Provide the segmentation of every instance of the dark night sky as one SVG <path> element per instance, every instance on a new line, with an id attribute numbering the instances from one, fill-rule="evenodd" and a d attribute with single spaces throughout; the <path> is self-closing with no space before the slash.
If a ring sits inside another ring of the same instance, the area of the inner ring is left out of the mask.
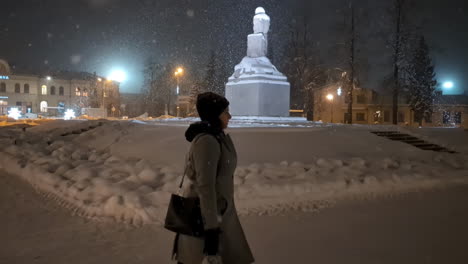
<path id="1" fill-rule="evenodd" d="M 265 0 L 261 1 L 243 0 L 78 0 L 71 1 L 59 0 L 2 0 L 0 11 L 0 57 L 23 69 L 54 69 L 96 72 L 101 75 L 106 75 L 114 68 L 121 68 L 127 72 L 129 79 L 122 86 L 124 92 L 137 92 L 141 85 L 143 65 L 146 59 L 151 57 L 160 62 L 170 61 L 184 66 L 193 74 L 201 74 L 196 69 L 204 66 L 210 50 L 222 50 L 226 55 L 226 64 L 231 68 L 245 56 L 246 37 L 252 30 L 252 17 L 256 6 L 263 6 L 272 19 L 270 42 L 275 48 L 275 56 L 281 55 L 288 33 L 288 27 L 298 15 L 307 15 L 312 26 L 314 42 L 318 45 L 323 60 L 331 65 L 337 60 L 330 55 L 342 36 L 336 28 L 343 20 L 348 0 Z M 465 30 L 468 25 L 468 0 L 415 0 L 410 16 L 426 36 L 431 46 L 439 81 L 454 80 L 458 91 L 468 91 L 468 67 L 464 66 L 468 58 L 468 35 Z M 386 47 L 388 34 L 375 34 L 389 26 L 390 21 L 388 9 L 392 1 L 355 0 L 360 10 L 358 20 L 360 33 L 359 56 L 367 58 L 370 65 L 368 86 L 375 86 L 390 70 L 387 62 L 392 50 Z"/>

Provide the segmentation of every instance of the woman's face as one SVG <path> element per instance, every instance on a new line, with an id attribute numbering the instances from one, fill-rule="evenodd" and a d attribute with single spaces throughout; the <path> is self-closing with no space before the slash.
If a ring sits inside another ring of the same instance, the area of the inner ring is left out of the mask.
<path id="1" fill-rule="evenodd" d="M 228 126 L 229 121 L 231 118 L 231 116 L 229 112 L 229 108 L 226 108 L 220 115 L 219 117 L 221 121 L 222 127 L 222 129 L 226 129 Z"/>

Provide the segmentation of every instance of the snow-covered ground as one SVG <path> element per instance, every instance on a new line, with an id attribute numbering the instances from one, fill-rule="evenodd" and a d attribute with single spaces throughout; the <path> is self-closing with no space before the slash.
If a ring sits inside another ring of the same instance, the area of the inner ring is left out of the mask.
<path id="1" fill-rule="evenodd" d="M 239 165 L 235 175 L 237 203 L 248 238 L 259 263 L 463 263 L 466 258 L 468 207 L 468 132 L 458 129 L 410 129 L 388 126 L 351 126 L 310 123 L 300 119 L 266 119 L 250 120 L 240 118 L 231 122 L 230 132 L 238 150 Z M 0 128 L 0 234 L 0 263 L 169 263 L 173 234 L 163 229 L 161 223 L 165 213 L 170 193 L 176 191 L 183 169 L 184 156 L 190 145 L 184 139 L 185 128 L 196 119 L 174 119 L 170 120 L 126 121 L 93 120 L 51 121 L 25 129 L 13 126 Z M 454 154 L 425 151 L 404 143 L 389 140 L 369 133 L 376 130 L 399 130 L 459 152 Z M 32 192 L 33 186 L 42 196 Z"/>
<path id="2" fill-rule="evenodd" d="M 310 123 L 300 119 L 284 120 L 248 120 L 242 119 L 233 120 L 229 130 L 237 147 L 239 158 L 239 165 L 235 175 L 237 205 L 241 214 L 263 214 L 276 215 L 288 210 L 315 211 L 336 201 L 359 195 L 390 194 L 450 185 L 468 183 L 468 154 L 465 149 L 468 139 L 466 131 L 460 131 L 458 139 L 444 145 L 461 153 L 455 154 L 424 151 L 407 144 L 393 141 L 373 135 L 369 131 L 401 129 L 396 127 L 380 126 L 351 126 Z M 184 156 L 190 144 L 184 140 L 184 130 L 193 119 L 175 119 L 170 121 L 165 120 L 143 121 L 109 121 L 105 120 L 83 121 L 54 121 L 24 130 L 16 128 L 2 128 L 0 146 L 0 167 L 10 174 L 17 175 L 31 184 L 40 192 L 80 215 L 98 220 L 103 219 L 113 219 L 139 226 L 143 224 L 161 224 L 166 210 L 170 193 L 175 192 L 183 171 Z M 427 140 L 442 141 L 433 134 L 423 134 Z M 421 131 L 404 131 L 416 134 Z"/>
<path id="3" fill-rule="evenodd" d="M 256 264 L 314 263 L 329 264 L 388 264 L 465 263 L 468 256 L 466 249 L 468 240 L 468 187 L 451 187 L 422 192 L 415 192 L 394 196 L 390 198 L 374 198 L 366 200 L 353 200 L 342 201 L 331 208 L 324 209 L 318 213 L 289 212 L 278 216 L 259 216 L 253 215 L 241 217 L 241 221 L 256 260 Z M 29 185 L 17 177 L 0 172 L 0 263 L 5 264 L 85 264 L 100 264 L 104 263 L 123 264 L 174 264 L 169 260 L 174 234 L 160 227 L 148 224 L 138 228 L 132 228 L 124 224 L 112 222 L 103 223 L 71 216 L 68 210 L 62 208 L 55 203 L 36 194 Z"/>

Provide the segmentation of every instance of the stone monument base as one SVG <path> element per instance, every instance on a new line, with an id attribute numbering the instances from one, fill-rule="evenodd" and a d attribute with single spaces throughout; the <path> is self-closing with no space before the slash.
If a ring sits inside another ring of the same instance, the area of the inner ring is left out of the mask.
<path id="1" fill-rule="evenodd" d="M 281 117 L 285 117 L 289 116 L 290 86 L 285 77 L 260 74 L 253 75 L 250 75 L 249 78 L 241 78 L 234 80 L 230 80 L 226 85 L 226 97 L 230 102 L 230 113 L 234 116 L 260 116 Z"/>

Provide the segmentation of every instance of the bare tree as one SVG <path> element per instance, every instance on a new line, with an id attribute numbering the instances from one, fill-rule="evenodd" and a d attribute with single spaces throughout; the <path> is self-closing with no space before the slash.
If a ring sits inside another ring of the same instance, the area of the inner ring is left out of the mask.
<path id="1" fill-rule="evenodd" d="M 325 67 L 321 63 L 314 49 L 314 46 L 309 37 L 310 31 L 309 33 L 308 17 L 303 15 L 303 21 L 302 25 L 296 24 L 291 26 L 289 43 L 285 46 L 287 51 L 283 60 L 283 71 L 286 75 L 291 85 L 291 99 L 293 107 L 301 107 L 306 113 L 307 120 L 314 120 L 314 102 L 315 90 L 319 87 L 323 87 L 327 79 Z"/>
<path id="2" fill-rule="evenodd" d="M 392 121 L 395 126 L 398 122 L 398 106 L 399 96 L 401 88 L 400 81 L 400 61 L 402 57 L 402 30 L 403 12 L 403 8 L 406 0 L 394 0 L 395 24 L 395 29 L 394 42 L 393 49 L 394 47 L 393 64 L 393 79 L 394 83 L 393 87 L 392 106 Z"/>
<path id="3" fill-rule="evenodd" d="M 352 125 L 353 120 L 352 116 L 353 110 L 353 94 L 355 83 L 355 43 L 356 39 L 355 24 L 355 8 L 353 2 L 350 2 L 351 18 L 351 26 L 349 36 L 349 79 L 347 92 L 348 108 L 347 117 L 345 122 Z"/>

